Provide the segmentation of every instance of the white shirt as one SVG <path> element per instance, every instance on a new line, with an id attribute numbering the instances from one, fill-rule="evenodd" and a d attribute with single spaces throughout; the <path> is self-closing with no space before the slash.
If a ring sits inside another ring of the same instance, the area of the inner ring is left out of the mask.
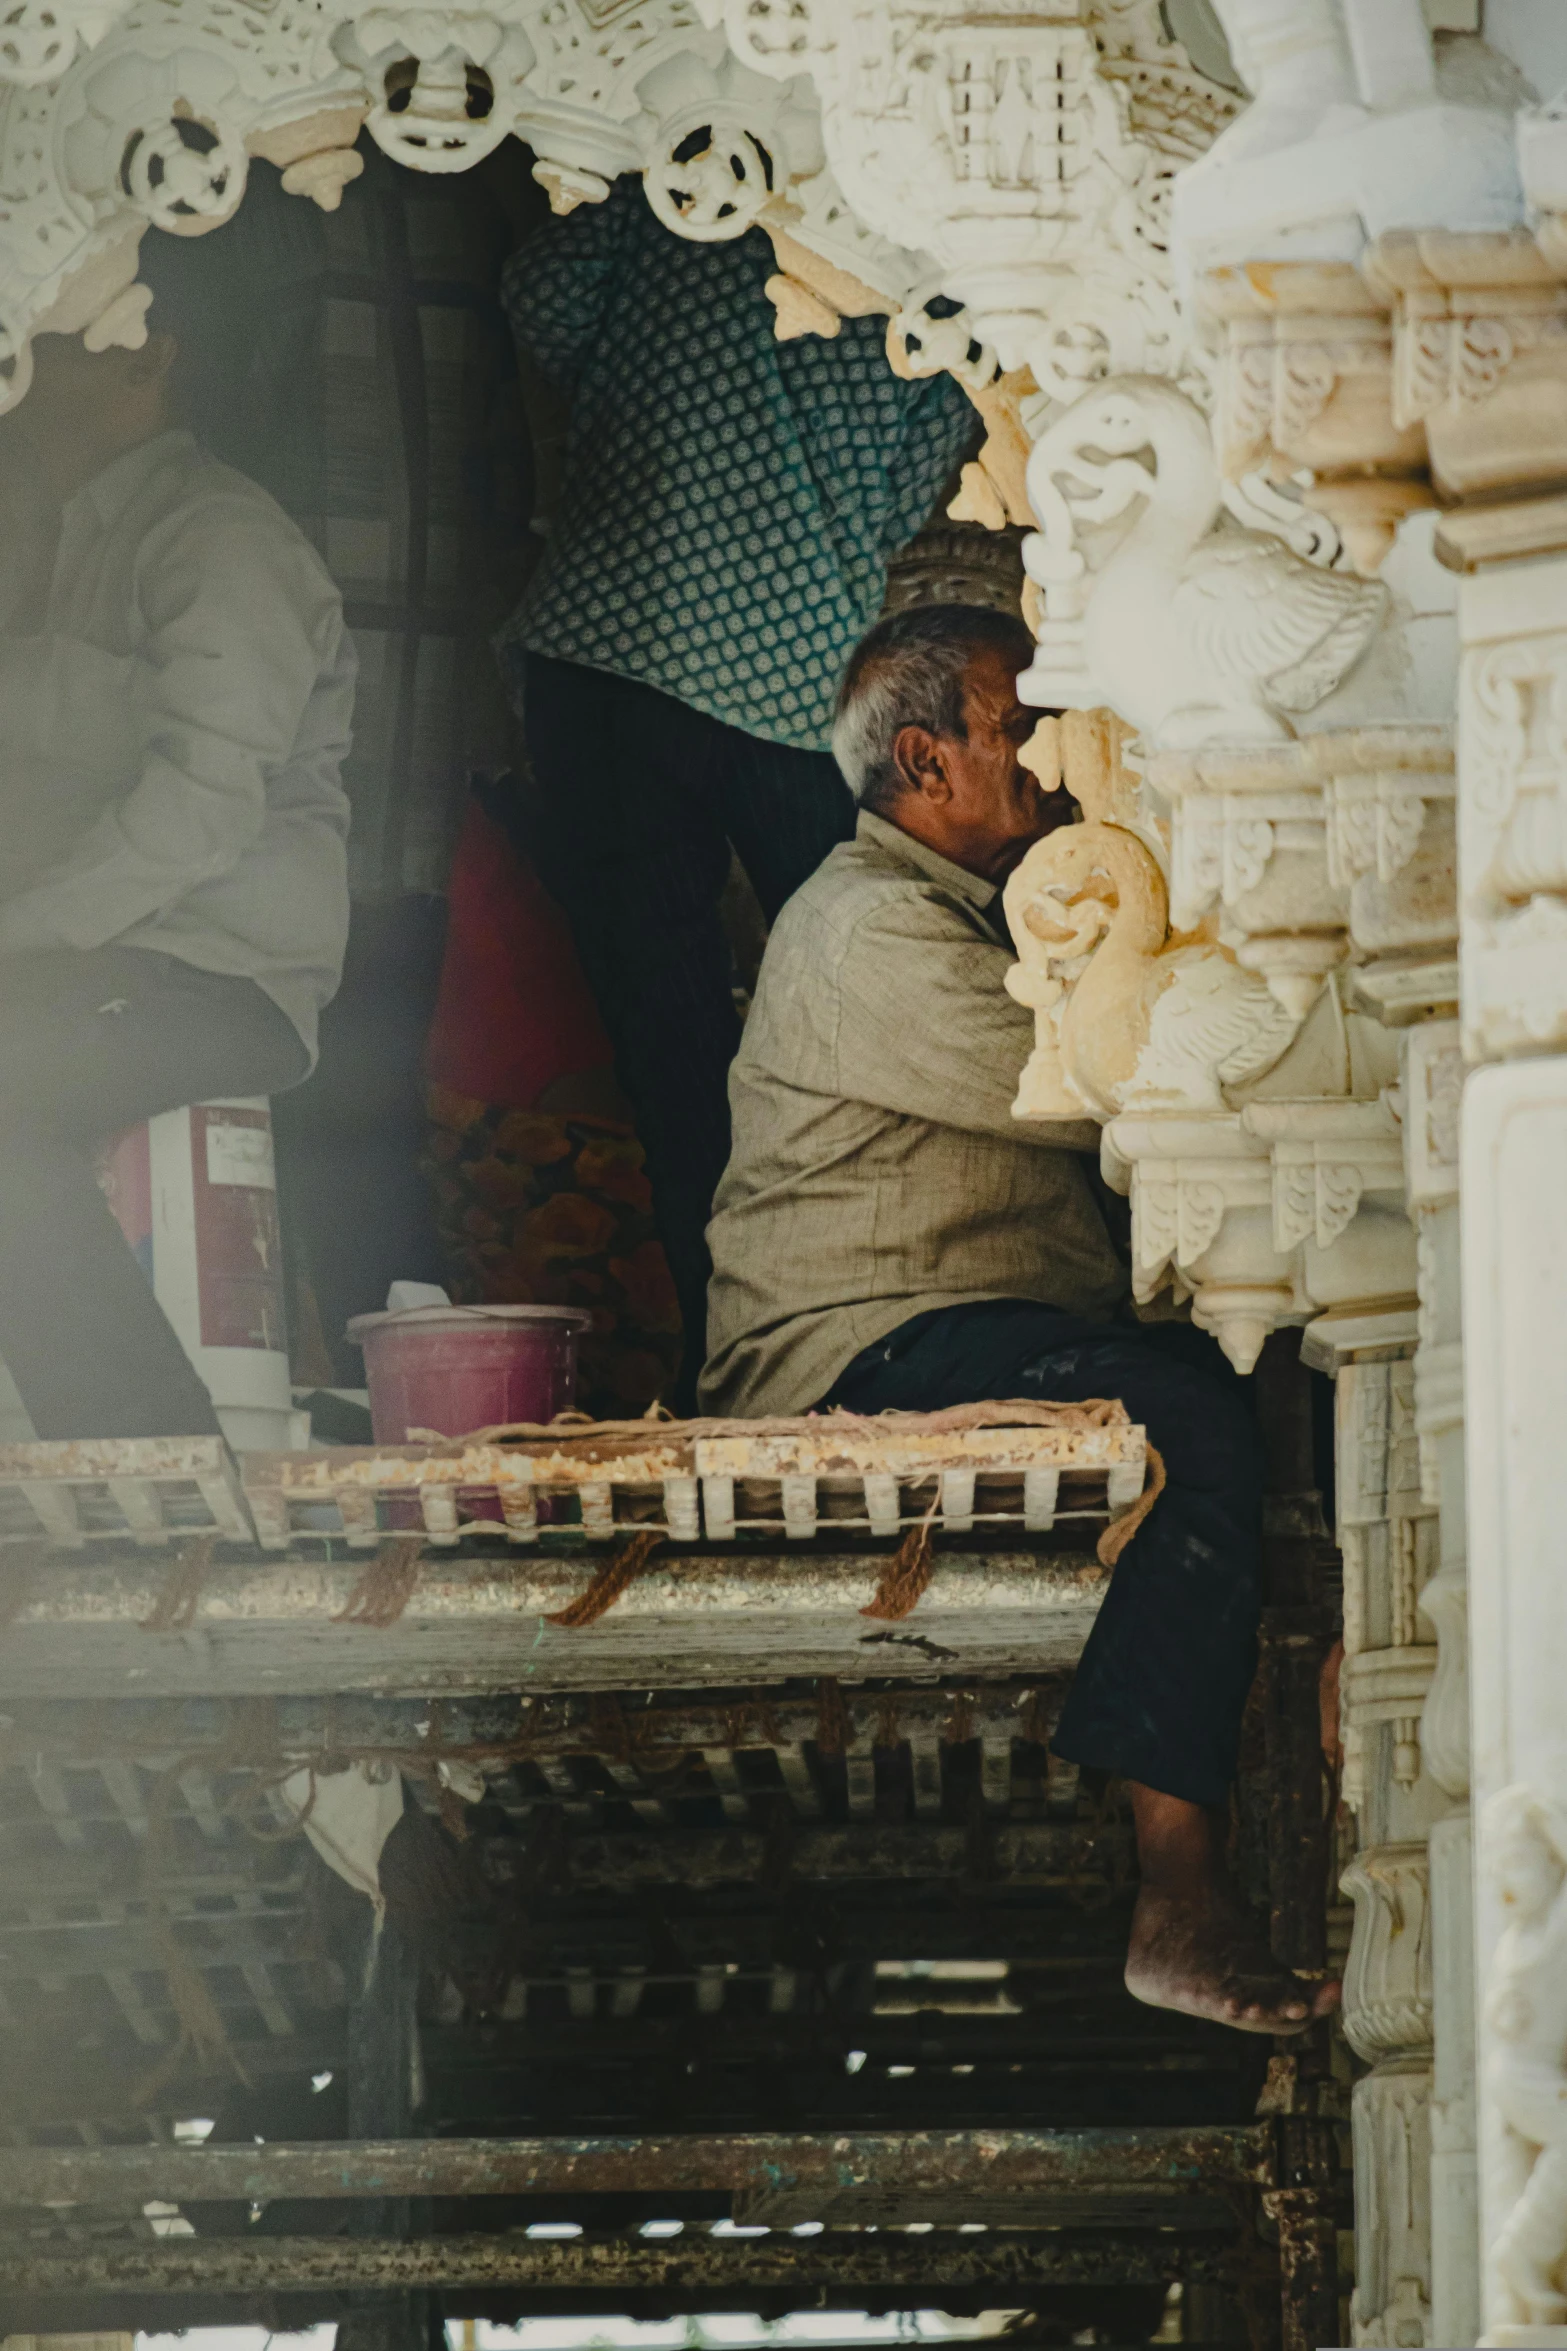
<path id="1" fill-rule="evenodd" d="M 120 455 L 68 504 L 40 628 L 20 635 L 33 615 L 17 610 L 0 642 L 0 955 L 115 944 L 155 949 L 210 971 L 254 979 L 292 1021 L 314 1056 L 318 1013 L 338 987 L 347 930 L 347 802 L 338 774 L 349 745 L 356 663 L 337 589 L 305 536 L 260 487 L 207 455 L 187 431 L 169 431 Z"/>

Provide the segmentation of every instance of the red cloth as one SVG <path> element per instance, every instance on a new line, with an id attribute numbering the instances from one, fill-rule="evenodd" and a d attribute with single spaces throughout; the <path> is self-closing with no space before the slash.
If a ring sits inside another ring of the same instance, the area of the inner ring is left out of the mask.
<path id="1" fill-rule="evenodd" d="M 608 1066 L 613 1053 L 582 972 L 566 919 L 499 827 L 472 801 L 460 836 L 450 878 L 448 933 L 437 1003 L 426 1050 L 426 1074 L 435 1084 L 489 1104 L 531 1109 L 553 1082 Z"/>

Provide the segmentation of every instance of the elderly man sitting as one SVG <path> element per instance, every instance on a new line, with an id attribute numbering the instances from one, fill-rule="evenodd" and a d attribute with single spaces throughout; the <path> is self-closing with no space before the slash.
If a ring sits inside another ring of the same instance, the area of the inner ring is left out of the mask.
<path id="1" fill-rule="evenodd" d="M 772 933 L 730 1088 L 734 1144 L 708 1235 L 714 1260 L 703 1405 L 728 1414 L 794 1414 L 816 1407 L 935 1409 L 988 1398 L 1121 1399 L 1166 1460 L 1168 1486 L 1119 1562 L 1054 1742 L 1062 1758 L 1124 1778 L 1133 1802 L 1142 1875 L 1125 1980 L 1138 1998 L 1263 2033 L 1300 2029 L 1338 1996 L 1280 1971 L 1258 1940 L 1222 1866 L 1225 1810 L 1256 1652 L 1261 1483 L 1258 1439 L 1245 1391 L 1208 1339 L 1182 1324 L 1145 1329 L 1125 1318 L 1126 1283 L 1081 1155 L 1097 1147 L 1096 1128 L 1018 1123 L 1009 1109 L 1032 1042 L 1032 1018 L 1002 986 L 1012 956 L 999 915 L 999 890 L 1031 844 L 1074 813 L 1066 795 L 1046 796 L 1019 758 L 1037 719 L 1014 690 L 1033 645 L 1021 621 L 970 607 L 931 605 L 879 622 L 856 650 L 840 693 L 833 749 L 859 805 L 857 831 L 786 904 Z"/>

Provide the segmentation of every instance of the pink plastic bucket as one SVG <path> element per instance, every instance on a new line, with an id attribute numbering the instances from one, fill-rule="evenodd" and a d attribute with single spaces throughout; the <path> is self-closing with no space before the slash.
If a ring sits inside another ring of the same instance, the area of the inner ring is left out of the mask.
<path id="1" fill-rule="evenodd" d="M 355 1317 L 348 1325 L 348 1338 L 364 1350 L 374 1437 L 378 1443 L 406 1442 L 410 1429 L 429 1429 L 456 1438 L 482 1428 L 516 1422 L 543 1423 L 574 1405 L 578 1336 L 591 1319 L 583 1310 L 545 1305 L 512 1306 L 432 1306 Z"/>

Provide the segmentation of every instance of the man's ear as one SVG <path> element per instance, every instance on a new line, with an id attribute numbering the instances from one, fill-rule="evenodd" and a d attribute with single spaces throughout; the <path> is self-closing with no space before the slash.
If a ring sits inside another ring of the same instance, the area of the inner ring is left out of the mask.
<path id="1" fill-rule="evenodd" d="M 939 737 L 923 727 L 909 726 L 899 730 L 892 743 L 892 761 L 905 788 L 917 791 L 932 805 L 943 805 L 952 798 L 952 787 L 943 746 Z"/>

